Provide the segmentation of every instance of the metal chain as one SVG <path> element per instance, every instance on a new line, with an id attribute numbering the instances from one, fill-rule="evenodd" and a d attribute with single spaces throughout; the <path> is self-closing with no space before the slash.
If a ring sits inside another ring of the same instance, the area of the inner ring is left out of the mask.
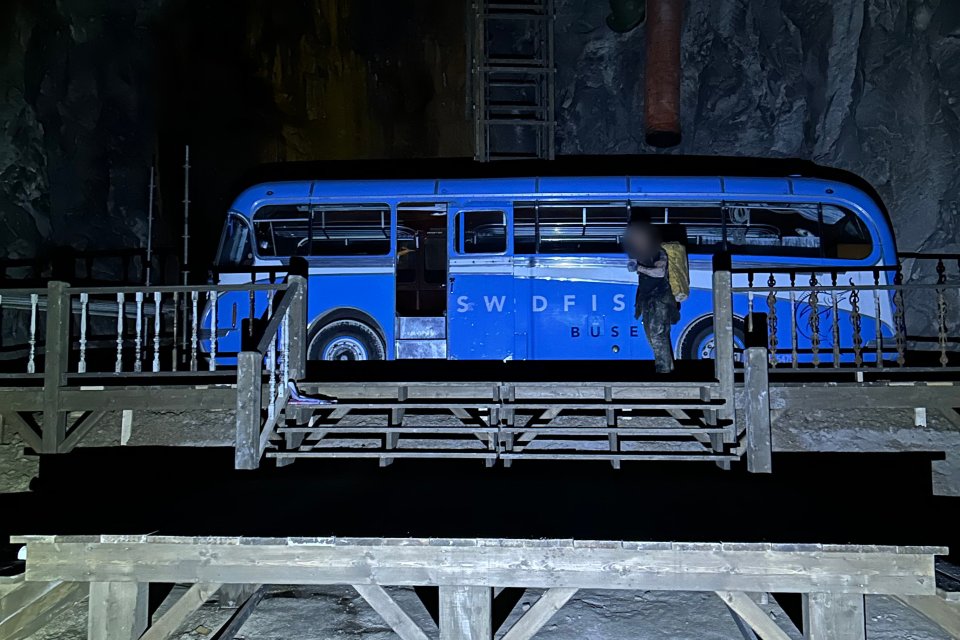
<path id="1" fill-rule="evenodd" d="M 937 297 L 938 340 L 940 351 L 940 356 L 939 361 L 942 367 L 946 367 L 948 363 L 947 352 L 947 334 L 945 287 L 939 287 L 936 289 Z M 937 285 L 946 285 L 946 269 L 943 260 L 939 259 L 936 269 L 938 274 Z"/>
<path id="2" fill-rule="evenodd" d="M 902 263 L 898 262 L 897 269 L 894 280 L 895 287 L 894 298 L 894 326 L 897 354 L 897 360 L 898 366 L 903 367 L 905 364 L 905 352 L 906 340 L 905 321 L 903 292 L 901 288 L 903 282 Z"/>
<path id="3" fill-rule="evenodd" d="M 853 331 L 853 344 L 856 366 L 859 367 L 863 364 L 862 351 L 861 318 L 859 304 L 859 293 L 853 280 L 854 279 L 850 279 L 850 285 L 852 288 L 850 295 L 851 311 L 851 320 Z"/>
<path id="4" fill-rule="evenodd" d="M 838 299 L 836 287 L 838 276 L 836 270 L 831 273 L 831 283 L 832 287 L 831 292 L 832 316 L 832 344 L 833 366 L 838 368 L 840 365 L 840 339 Z"/>
<path id="5" fill-rule="evenodd" d="M 776 285 L 776 279 L 771 272 L 767 284 L 770 289 L 767 295 L 768 317 L 768 333 L 769 355 L 770 367 L 775 368 L 778 363 L 777 353 L 778 343 L 777 326 L 778 322 L 777 315 L 776 294 L 773 289 Z"/>
<path id="6" fill-rule="evenodd" d="M 820 348 L 819 307 L 818 309 L 819 299 L 817 289 L 813 289 L 810 294 L 808 299 L 811 312 L 810 321 L 811 337 L 812 362 L 814 367 L 819 366 L 820 360 L 819 352 Z M 816 273 L 812 273 L 810 279 L 810 286 L 815 287 L 819 286 Z"/>

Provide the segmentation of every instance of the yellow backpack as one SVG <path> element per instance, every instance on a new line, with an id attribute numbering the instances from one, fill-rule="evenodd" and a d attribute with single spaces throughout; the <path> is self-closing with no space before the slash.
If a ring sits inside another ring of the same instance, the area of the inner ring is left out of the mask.
<path id="1" fill-rule="evenodd" d="M 662 247 L 668 258 L 668 278 L 670 286 L 675 298 L 678 302 L 682 302 L 689 297 L 690 285 L 689 267 L 686 249 L 681 243 L 672 241 L 663 243 Z"/>

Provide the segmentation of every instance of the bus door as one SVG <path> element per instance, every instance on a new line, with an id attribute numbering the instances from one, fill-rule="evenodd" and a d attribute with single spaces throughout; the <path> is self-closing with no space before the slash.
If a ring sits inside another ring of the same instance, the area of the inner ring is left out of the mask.
<path id="1" fill-rule="evenodd" d="M 482 208 L 460 207 L 450 221 L 449 323 L 449 358 L 454 359 L 512 359 L 514 350 L 515 304 L 513 266 L 509 249 L 512 245 L 511 207 L 508 203 L 495 204 L 485 203 Z"/>
<path id="2" fill-rule="evenodd" d="M 396 288 L 397 358 L 446 358 L 447 290 L 447 228 L 447 203 L 404 203 L 397 206 Z"/>

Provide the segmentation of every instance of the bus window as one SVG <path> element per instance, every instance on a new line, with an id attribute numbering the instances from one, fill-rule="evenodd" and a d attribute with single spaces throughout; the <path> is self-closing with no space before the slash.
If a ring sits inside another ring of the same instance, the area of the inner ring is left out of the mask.
<path id="1" fill-rule="evenodd" d="M 307 254 L 306 246 L 309 230 L 307 205 L 262 206 L 254 215 L 254 228 L 257 245 L 257 252 L 260 256 L 279 257 L 287 257 Z"/>
<path id="2" fill-rule="evenodd" d="M 776 205 L 767 204 L 763 205 L 734 205 L 727 207 L 727 239 L 730 250 L 735 253 L 751 255 L 770 255 L 856 259 L 867 258 L 872 248 L 868 234 L 862 222 L 852 213 L 833 205 Z"/>
<path id="3" fill-rule="evenodd" d="M 622 238 L 628 218 L 625 203 L 545 204 L 535 205 L 516 203 L 515 208 L 515 252 L 519 254 L 528 253 L 555 254 L 606 254 L 624 252 Z"/>
<path id="4" fill-rule="evenodd" d="M 238 215 L 231 213 L 228 217 L 225 225 L 216 261 L 217 267 L 224 268 L 253 265 L 253 254 L 250 242 L 250 229 L 245 219 Z"/>
<path id="5" fill-rule="evenodd" d="M 461 253 L 468 254 L 487 253 L 500 254 L 506 252 L 506 219 L 503 211 L 465 211 L 458 214 L 455 226 L 455 245 Z M 463 227 L 463 243 L 460 245 L 460 236 L 461 222 Z"/>
<path id="6" fill-rule="evenodd" d="M 721 250 L 723 244 L 723 226 L 721 220 L 721 209 L 717 206 L 631 206 L 631 219 L 645 220 L 653 224 L 671 227 L 683 227 L 689 253 L 708 254 Z"/>
<path id="7" fill-rule="evenodd" d="M 362 206 L 350 205 L 324 205 L 313 209 L 310 229 L 312 240 L 309 256 L 336 256 L 387 255 L 390 250 L 390 233 L 391 215 L 389 206 L 385 205 Z"/>

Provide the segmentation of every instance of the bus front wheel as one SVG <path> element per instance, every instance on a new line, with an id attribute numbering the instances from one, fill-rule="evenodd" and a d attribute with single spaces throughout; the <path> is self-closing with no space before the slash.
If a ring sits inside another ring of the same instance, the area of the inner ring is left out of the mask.
<path id="1" fill-rule="evenodd" d="M 312 335 L 308 345 L 308 359 L 337 361 L 350 360 L 384 360 L 386 355 L 384 344 L 374 329 L 363 323 L 355 320 L 341 319 L 332 322 L 326 325 Z"/>
<path id="2" fill-rule="evenodd" d="M 696 321 L 686 329 L 681 337 L 678 347 L 680 358 L 686 360 L 692 360 L 715 359 L 716 341 L 712 316 L 706 316 Z M 741 319 L 735 317 L 733 322 L 734 326 L 734 357 L 738 362 L 741 358 L 745 343 L 745 325 Z"/>

